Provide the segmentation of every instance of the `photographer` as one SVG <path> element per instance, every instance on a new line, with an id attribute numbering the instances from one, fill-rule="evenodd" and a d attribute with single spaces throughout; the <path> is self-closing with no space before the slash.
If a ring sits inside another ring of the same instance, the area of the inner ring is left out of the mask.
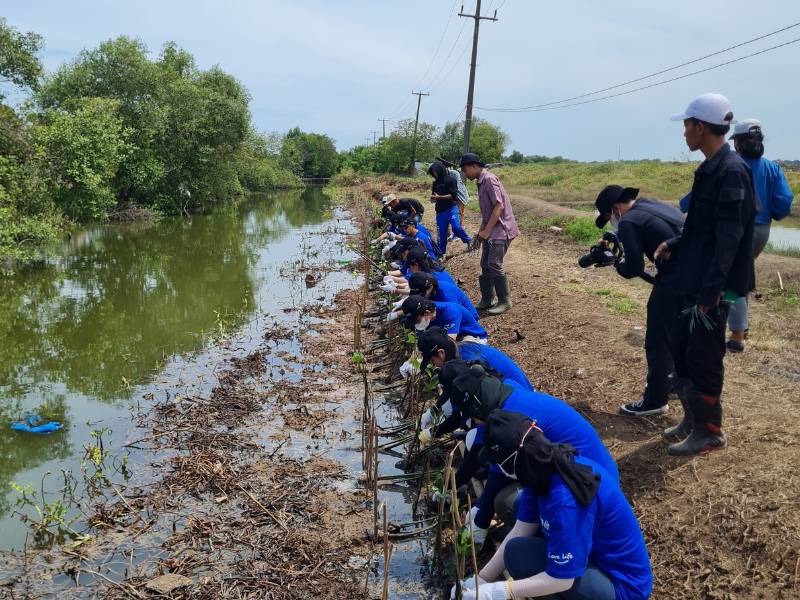
<path id="1" fill-rule="evenodd" d="M 646 277 L 644 256 L 654 263 L 654 252 L 661 243 L 680 234 L 683 224 L 684 217 L 678 208 L 646 198 L 637 199 L 639 189 L 610 185 L 601 191 L 594 204 L 600 214 L 596 220 L 596 225 L 601 229 L 609 222 L 617 229 L 618 237 L 624 251 L 624 258 L 614 264 L 618 272 L 624 278 Z M 658 264 L 659 270 L 653 282 L 653 287 L 647 305 L 647 327 L 645 339 L 645 348 L 648 367 L 646 387 L 639 400 L 620 406 L 620 414 L 632 416 L 650 416 L 664 414 L 668 409 L 668 398 L 670 391 L 669 375 L 674 367 L 670 350 L 670 332 L 679 310 L 679 299 L 669 290 L 669 281 L 674 271 L 674 267 Z"/>

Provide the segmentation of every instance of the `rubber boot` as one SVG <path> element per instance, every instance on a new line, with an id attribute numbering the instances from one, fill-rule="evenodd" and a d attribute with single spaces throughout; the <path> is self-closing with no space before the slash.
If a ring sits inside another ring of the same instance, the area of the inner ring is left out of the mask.
<path id="1" fill-rule="evenodd" d="M 494 305 L 495 297 L 494 286 L 494 282 L 492 278 L 486 275 L 479 275 L 479 283 L 481 298 L 479 302 L 476 306 L 476 310 L 486 310 L 490 308 Z"/>
<path id="2" fill-rule="evenodd" d="M 668 454 L 674 456 L 689 456 L 721 449 L 726 446 L 726 439 L 721 429 L 721 406 L 719 397 L 702 394 L 689 385 L 686 396 L 689 401 L 694 419 L 694 428 L 688 437 L 684 441 L 668 446 Z"/>
<path id="3" fill-rule="evenodd" d="M 683 408 L 684 414 L 682 420 L 676 425 L 668 428 L 663 431 L 663 437 L 670 439 L 683 440 L 689 436 L 693 430 L 694 424 L 692 409 L 688 397 L 688 387 L 690 383 L 688 379 L 682 378 L 676 376 L 674 380 L 674 389 L 679 398 Z"/>
<path id="4" fill-rule="evenodd" d="M 486 312 L 491 315 L 499 315 L 509 310 L 512 306 L 511 298 L 508 283 L 507 275 L 502 275 L 494 278 L 494 285 L 498 298 L 498 304 L 490 309 Z"/>

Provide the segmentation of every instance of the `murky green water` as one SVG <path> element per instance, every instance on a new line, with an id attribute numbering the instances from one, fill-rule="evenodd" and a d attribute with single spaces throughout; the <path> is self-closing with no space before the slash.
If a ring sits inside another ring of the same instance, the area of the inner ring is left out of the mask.
<path id="1" fill-rule="evenodd" d="M 160 379 L 185 375 L 203 377 L 204 368 L 196 368 L 196 358 L 219 332 L 234 330 L 273 307 L 290 305 L 296 291 L 281 283 L 281 267 L 297 253 L 301 233 L 328 220 L 328 200 L 317 187 L 300 192 L 284 192 L 255 197 L 240 206 L 186 219 L 168 219 L 152 224 L 95 227 L 75 232 L 43 265 L 28 269 L 0 282 L 0 548 L 20 548 L 25 542 L 26 528 L 14 513 L 17 495 L 9 484 L 31 484 L 38 490 L 44 477 L 46 490 L 57 490 L 62 468 L 78 474 L 91 431 L 108 427 L 107 444 L 119 443 L 131 425 L 131 404 Z M 63 431 L 44 436 L 12 431 L 8 424 L 32 412 L 65 423 Z"/>

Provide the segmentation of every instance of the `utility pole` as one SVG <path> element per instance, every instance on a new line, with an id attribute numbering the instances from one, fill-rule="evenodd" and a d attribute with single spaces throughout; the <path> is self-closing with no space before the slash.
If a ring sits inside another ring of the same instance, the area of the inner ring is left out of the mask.
<path id="1" fill-rule="evenodd" d="M 376 137 L 379 132 L 375 130 L 373 130 L 369 133 L 372 133 L 373 137 L 373 146 L 377 144 L 377 140 Z"/>
<path id="2" fill-rule="evenodd" d="M 376 119 L 381 122 L 382 122 L 383 132 L 382 139 L 386 139 L 386 129 L 385 125 L 387 121 L 391 121 L 389 120 L 391 119 L 381 118 Z"/>
<path id="3" fill-rule="evenodd" d="M 412 91 L 412 95 L 418 95 L 418 102 L 415 121 L 412 151 L 410 167 L 409 168 L 409 172 L 413 174 L 416 160 L 417 136 L 418 126 L 420 109 L 421 101 L 421 96 L 429 96 L 429 93 L 417 92 Z"/>
<path id="4" fill-rule="evenodd" d="M 494 16 L 490 17 L 481 16 L 480 12 L 481 8 L 481 0 L 476 0 L 476 9 L 474 15 L 463 13 L 463 4 L 458 16 L 463 17 L 474 18 L 474 28 L 468 92 L 465 121 L 464 126 L 464 153 L 469 152 L 472 120 L 473 102 L 475 77 L 480 21 L 482 20 L 497 21 L 496 15 L 498 10 L 494 11 Z"/>

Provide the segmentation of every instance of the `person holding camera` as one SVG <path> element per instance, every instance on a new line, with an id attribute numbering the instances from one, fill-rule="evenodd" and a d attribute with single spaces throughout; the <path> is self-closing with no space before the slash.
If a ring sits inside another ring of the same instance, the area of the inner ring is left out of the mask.
<path id="1" fill-rule="evenodd" d="M 624 188 L 618 185 L 609 185 L 601 191 L 596 200 L 595 205 L 599 213 L 595 223 L 601 229 L 610 222 L 623 249 L 624 258 L 615 262 L 616 271 L 624 278 L 644 277 L 653 284 L 647 304 L 647 317 L 645 341 L 645 350 L 648 368 L 646 387 L 638 400 L 624 404 L 619 409 L 621 414 L 632 416 L 651 416 L 663 414 L 668 410 L 668 399 L 671 387 L 670 378 L 673 368 L 670 344 L 670 333 L 680 307 L 679 300 L 670 289 L 670 279 L 674 273 L 674 266 L 669 264 L 659 264 L 657 277 L 651 279 L 645 272 L 644 256 L 654 263 L 654 253 L 661 243 L 680 234 L 685 219 L 678 208 L 658 201 L 638 197 L 639 190 L 635 188 Z"/>
<path id="2" fill-rule="evenodd" d="M 668 454 L 685 457 L 724 448 L 727 441 L 722 430 L 721 394 L 724 380 L 725 331 L 730 304 L 749 294 L 755 287 L 753 239 L 757 201 L 751 170 L 740 156 L 732 151 L 725 139 L 733 119 L 729 100 L 720 94 L 703 94 L 691 102 L 686 110 L 671 119 L 683 121 L 685 142 L 691 151 L 700 150 L 706 158 L 696 170 L 691 193 L 692 198 L 682 234 L 661 244 L 654 255 L 657 260 L 677 262 L 672 287 L 682 298 L 682 310 L 672 336 L 672 353 L 685 415 L 681 423 L 665 431 L 665 436 L 685 439 L 668 447 Z"/>

